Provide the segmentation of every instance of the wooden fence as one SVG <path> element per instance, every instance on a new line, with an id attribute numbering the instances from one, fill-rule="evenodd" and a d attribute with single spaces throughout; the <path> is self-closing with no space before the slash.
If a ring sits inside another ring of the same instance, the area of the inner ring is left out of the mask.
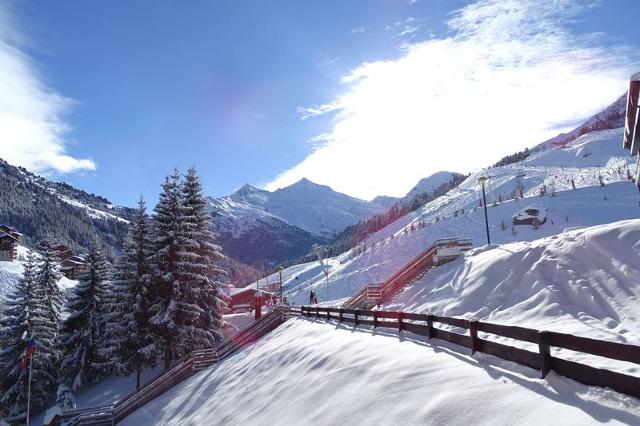
<path id="1" fill-rule="evenodd" d="M 312 306 L 290 307 L 290 314 L 351 323 L 355 326 L 364 325 L 396 329 L 450 342 L 470 349 L 471 353 L 480 352 L 540 370 L 542 379 L 552 370 L 558 374 L 575 380 L 587 385 L 608 387 L 617 391 L 640 398 L 640 377 L 633 376 L 556 357 L 551 354 L 552 347 L 599 356 L 610 359 L 640 364 L 640 346 L 605 341 L 556 332 L 482 322 L 476 319 L 466 319 L 416 313 L 349 309 Z M 478 336 L 478 332 L 483 332 L 520 341 L 536 344 L 539 348 L 536 352 L 485 339 Z M 434 326 L 434 324 L 442 324 L 464 330 L 464 334 Z"/>
<path id="2" fill-rule="evenodd" d="M 68 426 L 85 425 L 98 425 L 103 426 L 112 425 L 120 421 L 131 413 L 184 380 L 193 374 L 222 360 L 241 348 L 257 340 L 277 327 L 286 320 L 283 308 L 276 308 L 233 337 L 224 341 L 214 348 L 193 351 L 181 359 L 179 363 L 172 368 L 146 383 L 141 388 L 126 396 L 116 403 L 111 405 L 66 411 L 61 414 L 61 423 Z"/>

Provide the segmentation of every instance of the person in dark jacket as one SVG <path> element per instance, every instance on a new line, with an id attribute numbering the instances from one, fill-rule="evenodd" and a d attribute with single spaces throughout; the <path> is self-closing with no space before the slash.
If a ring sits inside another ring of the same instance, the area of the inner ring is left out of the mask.
<path id="1" fill-rule="evenodd" d="M 311 290 L 310 295 L 310 302 L 308 303 L 313 304 L 314 300 L 314 292 L 315 291 Z"/>

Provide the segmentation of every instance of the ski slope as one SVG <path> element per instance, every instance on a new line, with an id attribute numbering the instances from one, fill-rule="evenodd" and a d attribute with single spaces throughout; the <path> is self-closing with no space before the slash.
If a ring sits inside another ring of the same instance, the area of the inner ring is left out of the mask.
<path id="1" fill-rule="evenodd" d="M 337 304 L 365 285 L 382 281 L 437 239 L 455 236 L 471 239 L 476 247 L 486 244 L 484 213 L 479 204 L 481 189 L 477 182 L 479 176 L 490 175 L 487 191 L 488 214 L 492 243 L 501 244 L 519 241 L 530 241 L 562 233 L 566 229 L 597 225 L 640 217 L 640 209 L 638 191 L 634 184 L 627 180 L 627 168 L 635 167 L 621 146 L 622 128 L 585 134 L 563 147 L 536 152 L 520 163 L 478 171 L 472 174 L 457 188 L 368 237 L 361 246 L 327 261 L 330 270 L 328 292 L 324 274 L 318 262 L 296 265 L 283 270 L 283 281 L 289 301 L 296 304 L 308 303 L 310 290 L 315 289 L 320 301 Z M 522 225 L 511 228 L 512 216 L 529 207 L 538 208 L 548 221 L 537 229 Z M 269 282 L 279 281 L 278 273 L 268 276 Z M 543 185 L 548 189 L 544 197 L 539 194 Z M 606 186 L 600 187 L 599 175 Z M 573 177 L 576 190 L 570 184 Z M 520 188 L 524 197 L 520 199 Z"/>
<path id="2" fill-rule="evenodd" d="M 461 348 L 439 342 L 435 346 L 407 332 L 401 336 L 365 330 L 354 331 L 348 326 L 293 318 L 253 345 L 239 352 L 219 365 L 202 371 L 127 417 L 121 425 L 237 425 L 358 424 L 539 425 L 542 418 L 547 425 L 640 424 L 640 405 L 637 399 L 602 388 L 588 387 L 551 373 L 546 379 L 539 379 L 539 371 L 480 354 L 470 356 Z"/>

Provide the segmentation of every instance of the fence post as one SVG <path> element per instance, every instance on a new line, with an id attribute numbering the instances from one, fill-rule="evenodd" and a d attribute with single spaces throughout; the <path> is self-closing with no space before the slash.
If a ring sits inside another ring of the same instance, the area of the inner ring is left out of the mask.
<path id="1" fill-rule="evenodd" d="M 315 315 L 316 313 L 315 317 L 318 318 L 319 316 L 319 308 L 320 307 L 316 306 L 316 310 Z"/>
<path id="2" fill-rule="evenodd" d="M 401 311 L 399 312 L 398 313 L 398 332 L 401 332 L 403 328 L 403 312 Z"/>
<path id="3" fill-rule="evenodd" d="M 377 311 L 373 311 L 373 325 L 374 329 L 377 328 L 378 322 Z"/>
<path id="4" fill-rule="evenodd" d="M 473 355 L 478 349 L 478 342 L 479 344 L 477 332 L 478 320 L 478 319 L 474 317 L 470 320 L 469 324 L 469 328 L 471 340 L 471 354 Z"/>
<path id="5" fill-rule="evenodd" d="M 541 378 L 545 378 L 548 373 L 551 369 L 551 358 L 549 341 L 549 337 L 550 333 L 546 330 L 542 330 L 538 332 L 538 338 L 539 348 L 541 363 Z"/>
<path id="6" fill-rule="evenodd" d="M 341 308 L 339 308 L 339 322 L 342 322 L 343 318 L 343 309 Z"/>
<path id="7" fill-rule="evenodd" d="M 358 311 L 360 311 L 356 309 L 354 313 L 354 327 L 357 327 L 358 323 Z"/>
<path id="8" fill-rule="evenodd" d="M 431 339 L 433 335 L 433 315 L 429 313 L 428 315 L 427 313 L 427 319 L 428 335 L 428 339 Z"/>

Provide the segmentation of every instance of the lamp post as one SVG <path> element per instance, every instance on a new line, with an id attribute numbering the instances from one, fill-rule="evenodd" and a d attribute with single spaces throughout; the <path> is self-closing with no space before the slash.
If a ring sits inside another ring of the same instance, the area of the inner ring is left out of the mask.
<path id="1" fill-rule="evenodd" d="M 485 189 L 488 179 L 489 178 L 485 176 L 481 176 L 478 180 L 479 183 L 482 189 L 483 201 L 485 219 L 485 223 L 487 239 L 487 244 L 489 245 L 491 244 L 490 239 L 489 227 L 488 222 L 488 218 L 486 198 L 486 194 Z"/>
<path id="2" fill-rule="evenodd" d="M 283 268 L 281 267 L 278 268 L 279 275 L 279 279 L 280 295 L 280 303 L 283 304 L 283 283 L 282 276 Z"/>

